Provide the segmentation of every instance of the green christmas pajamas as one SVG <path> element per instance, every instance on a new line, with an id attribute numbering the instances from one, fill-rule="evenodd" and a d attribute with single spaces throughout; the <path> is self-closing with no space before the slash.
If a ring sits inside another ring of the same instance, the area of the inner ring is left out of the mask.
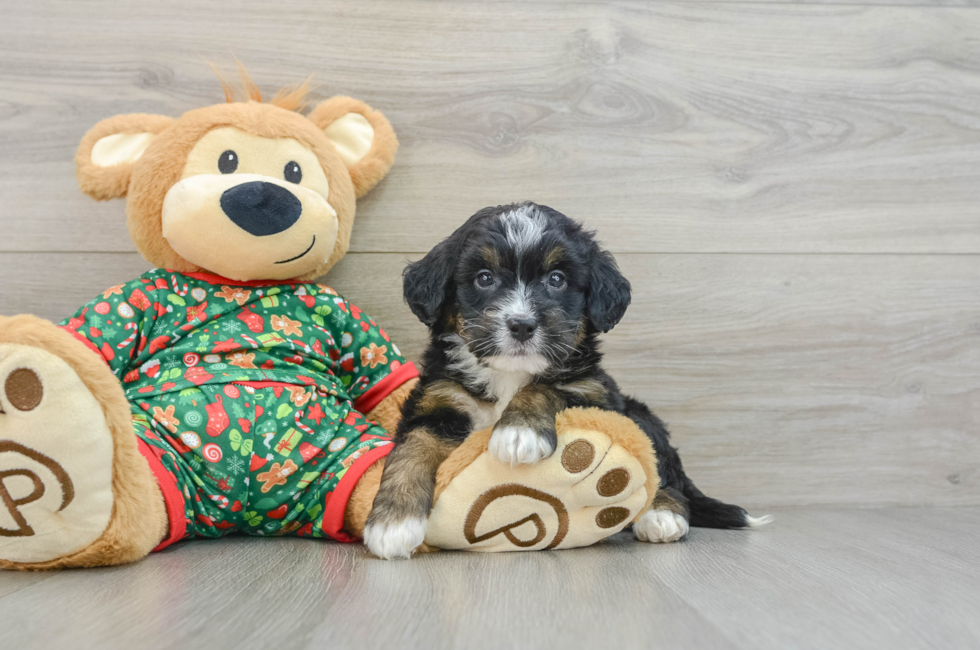
<path id="1" fill-rule="evenodd" d="M 119 378 L 132 407 L 134 431 L 165 497 L 171 533 L 159 549 L 186 537 L 216 537 L 234 532 L 257 535 L 296 535 L 352 541 L 341 529 L 347 501 L 358 479 L 373 462 L 390 452 L 391 436 L 363 415 L 417 372 L 374 321 L 327 286 L 310 283 L 237 283 L 210 275 L 154 270 L 127 284 L 110 288 L 61 325 L 100 354 Z"/>

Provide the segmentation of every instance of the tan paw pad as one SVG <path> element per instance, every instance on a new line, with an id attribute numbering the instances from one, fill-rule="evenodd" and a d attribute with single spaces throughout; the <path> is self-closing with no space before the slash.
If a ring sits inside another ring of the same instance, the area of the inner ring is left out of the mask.
<path id="1" fill-rule="evenodd" d="M 20 563 L 45 561 L 65 555 L 89 545 L 103 533 L 111 517 L 113 500 L 111 491 L 112 441 L 101 407 L 72 368 L 58 357 L 42 349 L 26 345 L 2 344 L 0 348 L 0 559 Z"/>
<path id="2" fill-rule="evenodd" d="M 533 550 L 573 548 L 592 544 L 624 528 L 647 505 L 646 475 L 639 461 L 626 450 L 600 431 L 568 428 L 559 433 L 557 450 L 553 455 L 534 464 L 510 467 L 484 452 L 454 478 L 440 495 L 432 511 L 425 540 L 428 545 L 439 548 L 481 551 Z"/>

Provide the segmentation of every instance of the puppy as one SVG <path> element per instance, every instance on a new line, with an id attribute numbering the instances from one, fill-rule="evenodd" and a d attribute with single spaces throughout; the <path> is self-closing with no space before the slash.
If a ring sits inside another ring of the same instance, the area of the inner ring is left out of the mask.
<path id="1" fill-rule="evenodd" d="M 687 534 L 689 525 L 716 528 L 735 528 L 765 524 L 770 518 L 751 518 L 744 509 L 704 496 L 687 476 L 663 424 L 643 403 L 623 395 L 615 381 L 602 368 L 597 335 L 613 328 L 623 316 L 631 300 L 631 289 L 610 253 L 601 249 L 590 232 L 556 210 L 529 202 L 483 209 L 404 273 L 404 297 L 415 315 L 431 329 L 431 343 L 424 356 L 421 380 L 408 398 L 364 533 L 370 551 L 382 558 L 408 557 L 423 542 L 439 464 L 472 432 L 494 425 L 488 451 L 505 464 L 534 463 L 552 454 L 556 447 L 555 414 L 568 407 L 598 407 L 628 416 L 650 437 L 656 452 L 662 486 L 651 508 L 632 526 L 636 538 L 646 542 L 671 542 Z"/>

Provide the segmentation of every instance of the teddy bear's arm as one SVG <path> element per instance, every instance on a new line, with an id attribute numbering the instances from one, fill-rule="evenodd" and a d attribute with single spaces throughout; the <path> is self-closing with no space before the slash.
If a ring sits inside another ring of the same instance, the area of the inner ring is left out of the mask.
<path id="1" fill-rule="evenodd" d="M 404 383 L 390 393 L 367 414 L 368 419 L 378 423 L 390 433 L 394 433 L 401 419 L 403 404 L 419 381 L 417 377 Z"/>
<path id="2" fill-rule="evenodd" d="M 397 425 L 397 418 L 392 421 L 392 416 L 397 413 L 411 388 L 400 390 L 409 382 L 418 376 L 415 366 L 401 355 L 400 350 L 380 325 L 355 305 L 338 295 L 333 295 L 332 311 L 321 319 L 324 325 L 312 329 L 325 333 L 324 342 L 329 348 L 326 352 L 330 359 L 331 372 L 338 377 L 358 410 L 369 415 L 382 406 L 385 414 L 381 417 Z M 395 427 L 384 425 L 392 433 Z"/>
<path id="3" fill-rule="evenodd" d="M 80 340 L 102 357 L 120 380 L 137 365 L 139 356 L 148 346 L 159 345 L 161 341 L 155 341 L 152 336 L 153 325 L 157 317 L 158 309 L 153 297 L 157 288 L 150 272 L 126 284 L 111 287 L 79 309 L 70 317 L 61 322 L 60 326 Z"/>

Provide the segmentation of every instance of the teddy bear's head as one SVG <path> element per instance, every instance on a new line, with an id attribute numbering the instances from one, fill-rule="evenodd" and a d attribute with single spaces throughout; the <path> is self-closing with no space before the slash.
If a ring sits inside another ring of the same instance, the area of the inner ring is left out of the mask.
<path id="1" fill-rule="evenodd" d="M 374 187 L 389 170 L 397 150 L 397 138 L 385 117 L 362 102 L 346 97 L 334 97 L 319 104 L 306 116 L 297 112 L 304 89 L 281 93 L 265 104 L 253 85 L 247 102 L 235 102 L 226 89 L 227 103 L 189 111 L 178 118 L 144 114 L 119 115 L 99 122 L 83 137 L 76 155 L 77 177 L 82 190 L 97 200 L 127 197 L 127 220 L 131 235 L 142 255 L 155 266 L 183 272 L 206 272 L 239 281 L 300 279 L 308 281 L 321 275 L 341 259 L 348 249 L 357 199 Z"/>

